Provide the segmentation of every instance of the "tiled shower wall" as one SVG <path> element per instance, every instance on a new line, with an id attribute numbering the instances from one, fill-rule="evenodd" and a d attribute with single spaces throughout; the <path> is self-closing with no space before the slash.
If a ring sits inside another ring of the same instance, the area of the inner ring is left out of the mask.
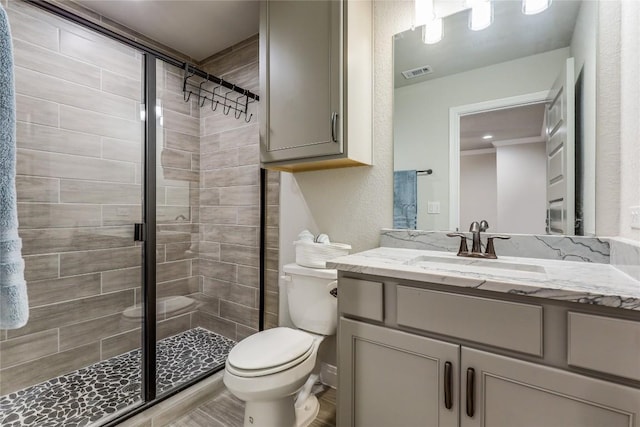
<path id="1" fill-rule="evenodd" d="M 200 325 L 234 339 L 239 340 L 258 330 L 259 302 L 259 227 L 260 223 L 259 200 L 259 130 L 256 104 L 251 104 L 248 112 L 254 116 L 235 119 L 232 111 L 226 116 L 220 106 L 214 110 L 210 102 L 201 109 L 200 136 L 201 168 L 200 185 L 200 272 L 203 277 L 203 294 L 218 299 L 218 310 L 199 312 Z M 258 37 L 255 36 L 204 61 L 201 69 L 259 94 L 258 67 Z M 265 327 L 277 326 L 278 213 L 279 173 L 268 172 L 267 253 L 266 266 Z M 238 98 L 238 94 L 230 93 L 229 97 Z"/>
<path id="2" fill-rule="evenodd" d="M 142 57 L 134 51 L 18 1 L 10 1 L 7 8 L 13 33 L 17 97 L 17 179 L 18 209 L 30 304 L 30 321 L 24 328 L 0 332 L 0 396 L 140 346 L 139 320 L 123 319 L 123 310 L 140 302 L 141 249 L 133 243 L 132 223 L 140 221 L 142 124 L 140 110 Z M 182 102 L 181 78 L 162 68 L 158 74 L 164 113 L 163 151 L 158 153 L 160 161 L 158 195 L 158 296 L 191 294 L 200 290 L 197 255 L 197 205 L 199 133 L 198 109 Z M 190 328 L 193 312 L 170 319 L 159 317 L 158 334 L 161 338 Z"/>

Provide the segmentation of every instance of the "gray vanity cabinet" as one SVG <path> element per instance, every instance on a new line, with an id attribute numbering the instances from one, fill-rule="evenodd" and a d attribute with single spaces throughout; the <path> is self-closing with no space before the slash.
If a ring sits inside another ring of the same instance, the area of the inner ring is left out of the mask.
<path id="1" fill-rule="evenodd" d="M 367 164 L 371 164 L 372 58 L 372 6 L 370 1 L 292 1 L 270 0 L 261 2 L 260 55 L 260 83 L 261 87 L 260 122 L 261 161 L 266 169 L 298 171 Z"/>
<path id="2" fill-rule="evenodd" d="M 347 399 L 340 401 L 339 425 L 359 427 L 401 427 L 434 426 L 453 427 L 458 426 L 458 366 L 460 346 L 399 331 L 351 320 L 342 319 L 339 346 L 343 352 L 342 360 L 351 364 L 348 380 L 342 379 L 339 385 L 340 395 Z M 445 386 L 452 392 L 445 403 Z"/>
<path id="3" fill-rule="evenodd" d="M 462 346 L 461 353 L 462 380 L 461 385 L 461 427 L 495 427 L 514 426 L 529 427 L 552 426 L 583 427 L 628 427 L 640 425 L 640 391 L 613 383 L 576 374 L 545 366 L 468 348 Z"/>
<path id="4" fill-rule="evenodd" d="M 419 285 L 350 273 L 348 278 L 341 272 L 339 276 L 338 377 L 338 427 L 426 427 L 449 426 L 474 427 L 640 427 L 640 391 L 637 372 L 637 338 L 640 334 L 640 322 L 575 312 L 582 307 L 548 303 L 544 300 L 509 296 L 494 298 L 477 292 L 473 295 L 430 288 L 428 283 Z M 588 350 L 602 341 L 601 335 L 626 338 L 613 348 Z M 587 350 L 599 357 L 577 357 Z M 595 331 L 594 322 L 601 333 L 594 336 L 582 331 Z M 632 354 L 617 355 L 618 350 Z"/>

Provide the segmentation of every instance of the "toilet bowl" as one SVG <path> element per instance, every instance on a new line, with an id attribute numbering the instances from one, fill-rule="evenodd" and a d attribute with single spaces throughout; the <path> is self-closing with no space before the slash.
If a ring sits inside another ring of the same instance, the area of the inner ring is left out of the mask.
<path id="1" fill-rule="evenodd" d="M 337 302 L 333 291 L 336 287 L 337 270 L 312 269 L 290 264 L 283 267 L 291 318 L 296 328 L 280 327 L 266 330 L 245 338 L 232 349 L 226 361 L 224 382 L 228 390 L 237 397 L 246 402 L 244 422 L 245 427 L 304 427 L 310 424 L 317 414 L 319 405 L 312 394 L 303 402 L 295 402 L 295 395 L 307 381 L 315 366 L 318 349 L 325 336 L 334 334 L 337 326 Z"/>

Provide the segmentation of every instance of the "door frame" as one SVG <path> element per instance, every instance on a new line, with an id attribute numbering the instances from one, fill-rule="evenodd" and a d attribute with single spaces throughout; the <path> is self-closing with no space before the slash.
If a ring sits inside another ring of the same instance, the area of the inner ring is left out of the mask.
<path id="1" fill-rule="evenodd" d="M 459 231 L 460 227 L 459 199 L 460 195 L 460 120 L 462 116 L 478 113 L 547 102 L 549 90 L 545 90 L 521 95 L 484 101 L 476 103 L 455 106 L 449 108 L 449 229 Z"/>

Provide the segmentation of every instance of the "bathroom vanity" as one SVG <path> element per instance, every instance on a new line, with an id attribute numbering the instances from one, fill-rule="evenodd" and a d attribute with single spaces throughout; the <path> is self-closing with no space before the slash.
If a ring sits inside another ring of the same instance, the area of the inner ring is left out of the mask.
<path id="1" fill-rule="evenodd" d="M 333 268 L 339 269 L 338 394 L 338 426 L 355 426 L 533 426 L 640 426 L 640 283 L 608 264 L 510 257 L 501 257 L 497 260 L 478 260 L 456 257 L 453 253 L 383 247 L 333 260 Z"/>

